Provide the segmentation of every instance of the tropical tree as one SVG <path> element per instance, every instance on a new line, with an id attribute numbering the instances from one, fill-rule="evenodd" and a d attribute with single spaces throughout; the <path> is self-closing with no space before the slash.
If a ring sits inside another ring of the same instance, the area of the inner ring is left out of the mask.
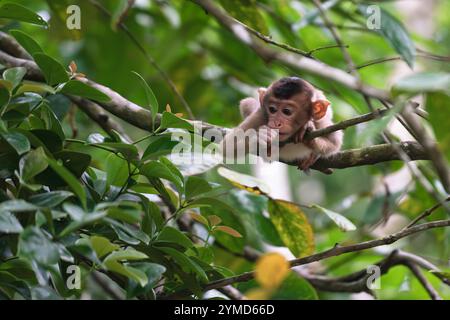
<path id="1" fill-rule="evenodd" d="M 392 1 L 246 0 L 113 1 L 21 0 L 0 3 L 0 63 L 3 71 L 0 81 L 0 299 L 150 299 L 223 297 L 229 299 L 348 299 L 359 293 L 382 299 L 449 299 L 450 191 L 448 109 L 450 82 L 448 49 L 450 41 L 449 2 L 431 3 L 417 28 L 412 15 L 424 9 L 426 0 L 415 5 Z M 265 166 L 277 174 L 271 181 L 257 176 L 262 164 L 223 164 L 204 150 L 217 146 L 218 140 L 202 134 L 208 130 L 224 133 L 239 122 L 238 101 L 286 74 L 300 76 L 322 89 L 333 104 L 335 125 L 308 133 L 308 140 L 338 130 L 345 131 L 344 149 L 331 158 L 318 160 L 308 176 L 291 164 Z M 185 162 L 173 151 L 181 145 L 179 139 L 195 161 Z M 323 168 L 335 169 L 330 176 L 320 172 Z"/>

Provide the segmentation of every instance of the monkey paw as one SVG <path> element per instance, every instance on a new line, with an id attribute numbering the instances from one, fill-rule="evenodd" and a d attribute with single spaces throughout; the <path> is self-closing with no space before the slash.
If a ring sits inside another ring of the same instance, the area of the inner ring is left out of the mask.
<path id="1" fill-rule="evenodd" d="M 307 145 L 311 143 L 312 140 L 306 141 L 305 140 L 305 135 L 309 132 L 313 131 L 315 128 L 314 124 L 312 121 L 308 121 L 303 127 L 298 130 L 297 134 L 294 135 L 294 142 L 297 143 L 303 143 Z"/>
<path id="2" fill-rule="evenodd" d="M 298 169 L 303 171 L 305 172 L 309 172 L 309 168 L 318 160 L 319 156 L 312 153 L 310 153 L 312 154 L 308 157 L 301 159 L 298 160 L 297 167 Z"/>

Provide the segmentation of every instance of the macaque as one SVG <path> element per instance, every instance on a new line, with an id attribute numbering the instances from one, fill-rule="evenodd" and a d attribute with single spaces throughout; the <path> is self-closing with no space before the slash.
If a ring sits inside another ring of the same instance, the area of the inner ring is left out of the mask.
<path id="1" fill-rule="evenodd" d="M 269 145 L 278 135 L 279 141 L 279 158 L 284 161 L 296 162 L 299 169 L 307 172 L 312 165 L 321 157 L 327 157 L 339 151 L 342 144 L 343 136 L 341 130 L 309 140 L 304 139 L 307 132 L 327 127 L 333 124 L 330 103 L 322 92 L 303 79 L 296 77 L 285 77 L 271 84 L 267 89 L 263 88 L 258 89 L 259 99 L 251 98 L 245 98 L 240 103 L 240 111 L 245 120 L 237 127 L 242 130 L 255 129 L 259 130 L 264 129 L 266 133 L 263 137 Z M 329 173 L 330 169 L 323 171 Z"/>

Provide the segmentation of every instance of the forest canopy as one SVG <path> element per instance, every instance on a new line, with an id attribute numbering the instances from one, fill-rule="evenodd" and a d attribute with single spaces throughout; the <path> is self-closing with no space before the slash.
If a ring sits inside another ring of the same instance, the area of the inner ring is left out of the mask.
<path id="1" fill-rule="evenodd" d="M 281 0 L 106 0 L 7 0 L 0 3 L 0 299 L 244 299 L 326 300 L 331 299 L 450 299 L 450 169 L 450 49 L 450 1 Z M 343 147 L 331 156 L 321 156 L 306 172 L 298 170 L 296 161 L 285 160 L 269 162 L 250 154 L 243 163 L 224 163 L 208 151 L 216 149 L 222 137 L 241 122 L 239 102 L 284 77 L 301 77 L 323 93 L 333 112 L 333 125 L 305 131 L 304 144 L 343 131 Z M 188 161 L 174 151 L 179 149 L 188 150 Z"/>

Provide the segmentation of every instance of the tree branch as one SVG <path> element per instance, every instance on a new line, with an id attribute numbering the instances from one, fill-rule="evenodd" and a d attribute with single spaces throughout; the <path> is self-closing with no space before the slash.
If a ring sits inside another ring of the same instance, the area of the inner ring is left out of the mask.
<path id="1" fill-rule="evenodd" d="M 415 132 L 417 139 L 427 153 L 444 188 L 447 193 L 450 193 L 450 172 L 449 168 L 448 163 L 438 146 L 436 142 L 432 139 L 426 131 L 424 127 L 419 121 L 415 115 L 414 116 L 413 108 L 408 104 L 401 113 L 406 122 L 411 129 Z"/>
<path id="2" fill-rule="evenodd" d="M 338 168 L 344 168 L 365 165 L 394 160 L 401 160 L 400 156 L 395 152 L 395 147 L 401 147 L 411 160 L 425 160 L 429 158 L 417 142 L 403 142 L 395 145 L 384 144 L 372 146 L 365 148 L 348 150 L 342 151 L 328 158 L 319 159 L 312 168 L 315 169 Z M 80 78 L 79 80 L 96 89 L 102 92 L 110 98 L 110 102 L 96 102 L 89 105 L 83 104 L 81 108 L 88 108 L 100 110 L 93 105 L 99 105 L 111 113 L 125 121 L 137 127 L 148 131 L 152 131 L 152 121 L 150 111 L 147 110 L 128 100 L 116 92 L 107 87 L 86 78 Z M 24 66 L 27 70 L 27 76 L 37 81 L 44 81 L 43 75 L 34 61 L 27 60 L 13 57 L 0 50 L 0 62 L 8 67 Z M 368 121 L 378 116 L 384 115 L 384 111 L 375 111 L 375 112 L 353 118 L 336 124 L 328 128 L 322 129 L 309 133 L 309 137 L 313 138 L 363 122 Z M 212 129 L 217 130 L 224 135 L 228 129 L 215 126 L 210 124 L 197 121 L 190 121 L 194 125 L 199 125 L 202 132 Z M 81 103 L 90 100 L 74 97 L 70 97 Z M 160 121 L 161 115 L 159 113 L 156 118 L 156 126 Z M 101 121 L 99 125 L 105 125 Z"/>
<path id="3" fill-rule="evenodd" d="M 291 267 L 302 265 L 340 255 L 350 252 L 355 252 L 394 243 L 400 239 L 429 229 L 450 226 L 450 220 L 440 220 L 438 221 L 421 224 L 378 239 L 371 240 L 352 245 L 342 246 L 338 245 L 328 250 L 305 257 L 292 260 L 290 262 Z M 247 272 L 240 275 L 219 280 L 211 282 L 204 287 L 205 290 L 216 289 L 221 287 L 239 282 L 245 282 L 254 278 L 254 272 Z"/>
<path id="4" fill-rule="evenodd" d="M 406 265 L 411 271 L 422 285 L 424 288 L 428 293 L 432 300 L 442 300 L 442 299 L 438 293 L 422 273 L 418 266 L 413 263 L 407 262 Z"/>
<path id="5" fill-rule="evenodd" d="M 388 101 L 390 96 L 388 92 L 366 85 L 361 84 L 358 79 L 342 70 L 307 57 L 301 56 L 291 52 L 280 52 L 261 45 L 261 42 L 256 42 L 252 35 L 242 23 L 231 17 L 222 9 L 217 6 L 210 0 L 190 0 L 203 8 L 208 13 L 212 15 L 219 23 L 232 32 L 237 39 L 252 49 L 262 58 L 267 61 L 276 61 L 290 66 L 340 83 L 347 87 L 372 97 Z"/>

